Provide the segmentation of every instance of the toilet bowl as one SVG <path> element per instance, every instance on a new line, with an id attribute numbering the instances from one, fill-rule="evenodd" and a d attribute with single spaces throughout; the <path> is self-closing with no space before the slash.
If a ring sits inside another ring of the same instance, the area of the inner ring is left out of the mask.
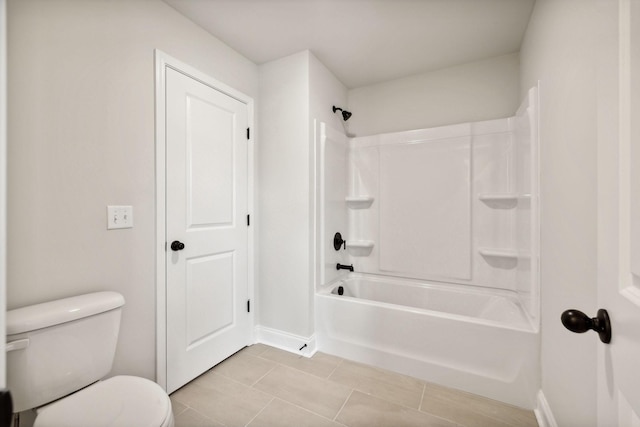
<path id="1" fill-rule="evenodd" d="M 174 422 L 170 400 L 164 390 L 155 383 L 143 378 L 131 376 L 117 376 L 96 383 L 67 397 L 38 409 L 34 427 L 44 427 L 63 426 L 67 427 L 106 426 L 173 427 Z"/>
<path id="2" fill-rule="evenodd" d="M 13 395 L 15 413 L 35 408 L 37 414 L 33 427 L 99 427 L 103 426 L 136 427 L 174 427 L 174 420 L 169 396 L 159 385 L 147 379 L 133 376 L 116 376 L 102 380 L 111 370 L 118 336 L 121 311 L 124 301 L 123 295 L 113 292 L 98 292 L 44 303 L 7 311 L 7 384 Z"/>

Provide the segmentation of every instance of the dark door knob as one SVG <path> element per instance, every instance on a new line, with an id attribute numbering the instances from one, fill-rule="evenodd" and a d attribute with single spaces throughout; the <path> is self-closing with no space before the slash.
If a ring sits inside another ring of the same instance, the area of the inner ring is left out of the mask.
<path id="1" fill-rule="evenodd" d="M 173 241 L 170 246 L 173 251 L 179 251 L 184 249 L 185 247 L 184 243 L 181 242 L 176 240 L 177 241 Z"/>
<path id="2" fill-rule="evenodd" d="M 583 333 L 589 330 L 594 330 L 599 334 L 600 340 L 604 343 L 609 343 L 611 340 L 611 323 L 607 311 L 603 309 L 598 310 L 597 317 L 590 318 L 581 311 L 574 309 L 563 311 L 561 318 L 562 324 L 569 330 L 576 333 Z"/>

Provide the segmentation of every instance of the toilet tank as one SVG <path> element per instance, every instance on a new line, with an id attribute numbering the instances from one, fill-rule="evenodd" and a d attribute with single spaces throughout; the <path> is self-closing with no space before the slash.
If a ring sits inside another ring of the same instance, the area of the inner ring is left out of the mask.
<path id="1" fill-rule="evenodd" d="M 72 393 L 106 376 L 111 370 L 117 342 L 122 307 L 124 303 L 123 295 L 115 292 L 97 292 L 15 309 L 7 312 L 7 386 L 11 390 L 15 412 L 37 407 Z"/>

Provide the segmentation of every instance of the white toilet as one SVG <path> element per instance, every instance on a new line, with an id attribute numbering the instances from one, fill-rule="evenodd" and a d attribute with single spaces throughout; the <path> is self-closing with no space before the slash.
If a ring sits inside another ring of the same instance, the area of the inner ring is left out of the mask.
<path id="1" fill-rule="evenodd" d="M 111 369 L 116 347 L 124 297 L 116 292 L 97 292 L 7 311 L 7 384 L 13 399 L 15 413 L 36 408 L 35 427 L 79 427 L 120 426 L 173 427 L 174 421 L 169 397 L 159 385 L 146 379 L 130 376 L 117 376 L 100 381 Z"/>

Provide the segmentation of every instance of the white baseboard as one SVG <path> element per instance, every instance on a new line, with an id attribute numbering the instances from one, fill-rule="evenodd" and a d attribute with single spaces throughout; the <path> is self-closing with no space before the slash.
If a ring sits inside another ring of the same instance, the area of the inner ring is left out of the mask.
<path id="1" fill-rule="evenodd" d="M 317 352 L 317 346 L 315 336 L 305 337 L 292 334 L 283 331 L 261 326 L 255 326 L 255 342 L 264 344 L 306 357 L 311 357 Z"/>
<path id="2" fill-rule="evenodd" d="M 537 397 L 537 407 L 534 411 L 536 417 L 539 425 L 539 427 L 558 427 L 549 405 L 542 391 L 543 390 L 539 390 Z"/>

